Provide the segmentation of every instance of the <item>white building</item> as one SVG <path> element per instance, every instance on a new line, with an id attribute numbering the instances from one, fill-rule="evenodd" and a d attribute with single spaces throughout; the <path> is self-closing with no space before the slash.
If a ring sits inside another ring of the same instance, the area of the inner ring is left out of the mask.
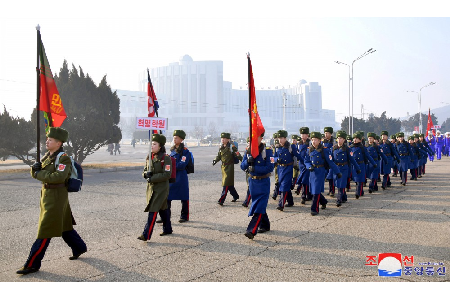
<path id="1" fill-rule="evenodd" d="M 169 133 L 175 129 L 184 129 L 188 135 L 193 132 L 195 127 L 202 127 L 206 136 L 213 126 L 217 134 L 223 131 L 231 132 L 244 137 L 248 135 L 249 119 L 248 112 L 249 94 L 246 86 L 234 90 L 231 82 L 223 81 L 223 61 L 193 61 L 190 56 L 186 55 L 177 62 L 161 67 L 151 69 L 150 76 L 160 105 L 159 116 L 168 118 Z M 325 126 L 336 128 L 340 125 L 335 122 L 335 110 L 322 110 L 322 99 L 321 86 L 316 82 L 307 83 L 303 80 L 293 87 L 255 90 L 259 114 L 267 133 L 271 134 L 276 131 L 283 128 L 283 115 L 285 114 L 286 130 L 291 134 L 299 134 L 299 127 L 308 126 L 311 130 L 322 131 Z M 147 115 L 147 73 L 141 79 L 141 92 L 136 92 L 117 90 L 117 94 L 121 100 L 121 125 L 133 123 L 135 117 Z M 123 132 L 124 138 L 129 138 L 128 132 Z"/>

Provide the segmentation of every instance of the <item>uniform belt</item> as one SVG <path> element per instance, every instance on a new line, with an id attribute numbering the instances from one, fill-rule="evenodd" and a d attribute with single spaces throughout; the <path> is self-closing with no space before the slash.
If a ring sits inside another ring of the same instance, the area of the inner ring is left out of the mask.
<path id="1" fill-rule="evenodd" d="M 293 162 L 286 164 L 279 164 L 279 166 L 288 166 L 293 165 Z"/>
<path id="2" fill-rule="evenodd" d="M 251 176 L 252 179 L 258 180 L 267 178 L 271 176 L 271 173 L 267 173 L 267 174 L 260 176 Z"/>
<path id="3" fill-rule="evenodd" d="M 398 154 L 401 156 L 407 156 L 409 154 Z"/>
<path id="4" fill-rule="evenodd" d="M 357 161 L 358 164 L 363 164 L 365 162 L 363 161 Z"/>
<path id="5" fill-rule="evenodd" d="M 336 165 L 341 166 L 347 165 L 348 163 L 349 162 L 345 162 L 343 163 L 336 163 Z"/>
<path id="6" fill-rule="evenodd" d="M 378 158 L 373 158 L 374 161 L 378 161 Z"/>
<path id="7" fill-rule="evenodd" d="M 324 167 L 323 163 L 322 165 L 314 165 L 313 163 L 313 167 L 316 168 Z"/>
<path id="8" fill-rule="evenodd" d="M 66 187 L 66 184 L 65 183 L 57 184 L 49 184 L 45 183 L 44 186 L 45 189 L 54 189 Z"/>

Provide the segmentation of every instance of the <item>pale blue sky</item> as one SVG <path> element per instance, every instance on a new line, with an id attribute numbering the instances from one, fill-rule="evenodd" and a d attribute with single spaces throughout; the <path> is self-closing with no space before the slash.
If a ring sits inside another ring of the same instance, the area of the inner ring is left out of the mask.
<path id="1" fill-rule="evenodd" d="M 319 82 L 322 87 L 324 108 L 336 110 L 336 118 L 339 122 L 348 112 L 348 67 L 333 62 L 338 60 L 349 64 L 371 47 L 377 51 L 354 63 L 354 114 L 359 116 L 362 103 L 367 113 L 379 115 L 386 109 L 388 116 L 399 117 L 418 111 L 417 94 L 405 92 L 418 89 L 432 81 L 437 83 L 422 90 L 422 111 L 450 104 L 449 46 L 450 18 L 405 18 L 401 16 L 428 16 L 439 15 L 445 12 L 443 1 L 418 2 L 414 1 L 387 1 L 367 2 L 360 8 L 362 1 L 326 1 L 314 4 L 302 1 L 230 1 L 223 2 L 207 1 L 135 1 L 102 3 L 97 6 L 93 1 L 79 1 L 75 7 L 55 1 L 44 10 L 41 3 L 27 1 L 17 4 L 8 4 L 8 14 L 0 20 L 0 100 L 13 114 L 28 118 L 35 104 L 36 83 L 36 25 L 40 23 L 43 42 L 54 74 L 58 72 L 65 58 L 71 64 L 80 65 L 98 83 L 106 73 L 111 88 L 137 90 L 139 77 L 146 68 L 162 66 L 178 60 L 184 53 L 196 60 L 222 60 L 224 64 L 224 80 L 233 82 L 234 87 L 245 86 L 247 77 L 246 52 L 251 54 L 256 87 L 290 86 L 302 79 Z"/>

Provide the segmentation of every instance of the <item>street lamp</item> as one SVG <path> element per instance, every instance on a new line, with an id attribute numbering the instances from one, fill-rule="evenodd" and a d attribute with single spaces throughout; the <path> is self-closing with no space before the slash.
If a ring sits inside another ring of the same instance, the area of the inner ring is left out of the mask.
<path id="1" fill-rule="evenodd" d="M 353 125 L 353 114 L 354 96 L 353 90 L 354 82 L 354 77 L 353 64 L 357 61 L 366 56 L 377 51 L 372 48 L 371 48 L 357 58 L 352 62 L 352 79 L 351 77 L 352 85 L 352 135 L 353 133 L 354 128 Z"/>
<path id="2" fill-rule="evenodd" d="M 348 121 L 349 123 L 348 128 L 348 132 L 349 134 L 351 131 L 351 119 L 350 102 L 351 104 L 350 95 L 350 84 L 351 80 L 350 65 L 347 64 L 339 61 L 335 61 L 335 63 L 340 64 L 342 64 L 348 66 L 349 70 L 349 106 Z"/>
<path id="3" fill-rule="evenodd" d="M 435 84 L 435 82 L 431 82 L 429 83 L 421 88 L 420 88 L 419 92 L 413 91 L 406 91 L 409 92 L 413 92 L 418 93 L 418 97 L 419 111 L 419 133 L 422 133 L 422 121 L 421 104 L 421 90 L 424 88 Z"/>

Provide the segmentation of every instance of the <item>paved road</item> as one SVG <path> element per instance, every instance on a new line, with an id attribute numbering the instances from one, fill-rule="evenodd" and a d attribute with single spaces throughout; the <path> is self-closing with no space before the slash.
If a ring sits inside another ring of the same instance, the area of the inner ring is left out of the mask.
<path id="1" fill-rule="evenodd" d="M 72 254 L 61 238 L 52 238 L 40 272 L 21 277 L 14 273 L 24 263 L 35 237 L 39 212 L 39 182 L 31 179 L 0 180 L 0 236 L 1 242 L 0 267 L 0 281 L 95 281 L 179 281 L 183 282 L 208 281 L 295 281 L 449 281 L 449 275 L 442 276 L 412 275 L 395 278 L 379 277 L 375 266 L 366 266 L 366 256 L 392 252 L 414 257 L 416 267 L 421 262 L 442 263 L 449 269 L 450 265 L 450 203 L 449 176 L 450 157 L 427 165 L 427 174 L 417 181 L 409 182 L 406 187 L 401 186 L 399 178 L 393 178 L 393 186 L 386 191 L 366 195 L 358 200 L 351 196 L 346 204 L 339 208 L 331 204 L 316 217 L 311 216 L 309 205 L 302 206 L 296 196 L 296 205 L 281 212 L 276 210 L 276 202 L 269 199 L 268 213 L 271 223 L 271 231 L 249 240 L 243 234 L 248 223 L 247 210 L 239 202 L 230 203 L 230 195 L 222 208 L 216 204 L 221 191 L 220 180 L 220 166 L 209 166 L 216 153 L 216 148 L 192 148 L 195 156 L 196 173 L 190 177 L 190 221 L 183 224 L 177 222 L 181 207 L 179 202 L 173 202 L 173 235 L 160 237 L 161 225 L 157 226 L 151 241 L 147 243 L 135 239 L 142 231 L 147 215 L 143 212 L 145 205 L 145 183 L 138 170 L 86 174 L 83 190 L 70 196 L 72 210 L 79 225 L 74 226 L 88 245 L 88 252 L 75 262 L 67 259 Z M 242 198 L 246 194 L 245 173 L 236 169 L 236 187 Z"/>

